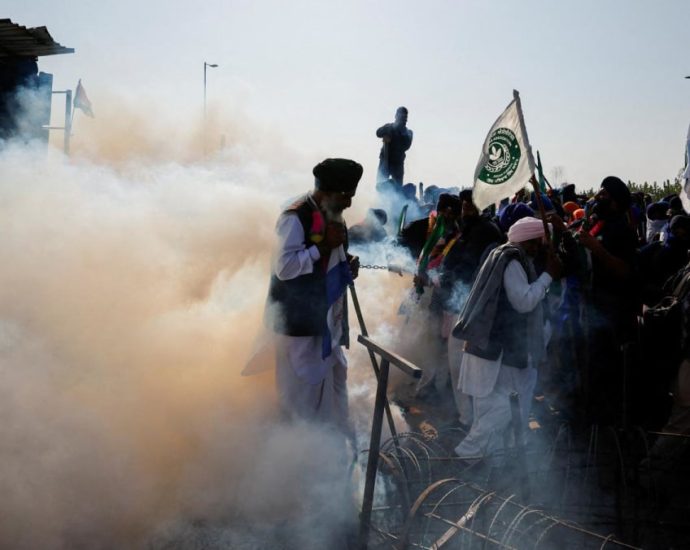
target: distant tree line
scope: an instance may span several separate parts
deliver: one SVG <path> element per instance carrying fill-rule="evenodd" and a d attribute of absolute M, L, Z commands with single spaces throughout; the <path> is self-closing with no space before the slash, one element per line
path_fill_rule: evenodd
<path fill-rule="evenodd" d="M 657 201 L 669 195 L 676 194 L 680 194 L 683 188 L 680 178 L 676 178 L 673 182 L 669 179 L 665 180 L 660 184 L 656 181 L 650 184 L 650 183 L 646 181 L 641 184 L 628 180 L 627 185 L 632 193 L 642 192 L 646 195 L 650 195 L 653 201 Z M 585 194 L 590 197 L 595 195 L 597 191 L 593 188 L 585 191 Z"/>

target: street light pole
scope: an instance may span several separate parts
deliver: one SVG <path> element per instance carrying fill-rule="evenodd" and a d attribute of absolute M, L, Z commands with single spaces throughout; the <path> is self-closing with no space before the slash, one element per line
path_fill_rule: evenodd
<path fill-rule="evenodd" d="M 218 64 L 212 64 L 205 62 L 204 63 L 204 75 L 203 79 L 204 87 L 204 118 L 206 118 L 207 96 L 207 67 L 215 68 L 218 67 Z"/>
<path fill-rule="evenodd" d="M 218 64 L 213 64 L 204 62 L 204 71 L 203 82 L 204 86 L 203 105 L 203 143 L 204 155 L 206 155 L 206 137 L 207 115 L 207 67 L 215 68 L 218 67 Z"/>

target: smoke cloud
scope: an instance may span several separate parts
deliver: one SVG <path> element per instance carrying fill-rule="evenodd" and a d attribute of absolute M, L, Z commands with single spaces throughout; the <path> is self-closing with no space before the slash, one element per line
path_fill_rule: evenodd
<path fill-rule="evenodd" d="M 201 129 L 156 107 L 146 108 L 114 99 L 99 106 L 98 120 L 78 119 L 70 158 L 31 145 L 7 143 L 0 152 L 0 217 L 2 221 L 0 287 L 0 491 L 0 546 L 16 548 L 115 548 L 119 547 L 188 548 L 203 539 L 207 547 L 260 548 L 324 548 L 355 515 L 349 471 L 354 455 L 337 436 L 310 426 L 279 423 L 271 370 L 253 377 L 239 376 L 261 327 L 276 217 L 283 202 L 311 186 L 310 168 L 323 157 L 290 150 L 281 139 L 241 118 L 213 113 L 213 128 L 226 128 L 224 149 L 211 150 L 205 162 Z M 373 378 L 365 351 L 353 343 L 350 374 L 351 410 L 362 438 L 368 438 Z M 362 302 L 373 333 L 377 333 L 377 316 L 398 306 L 385 287 L 396 276 L 384 274 L 380 280 L 360 276 Z M 345 214 L 355 222 L 369 204 L 364 190 L 360 205 Z"/>

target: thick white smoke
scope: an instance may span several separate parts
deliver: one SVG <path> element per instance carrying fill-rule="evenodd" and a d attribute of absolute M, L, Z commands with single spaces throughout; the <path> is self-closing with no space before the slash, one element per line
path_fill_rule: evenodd
<path fill-rule="evenodd" d="M 0 152 L 0 378 L 0 492 L 0 547 L 21 548 L 188 547 L 204 533 L 222 547 L 280 547 L 270 541 L 284 540 L 287 548 L 320 548 L 355 516 L 351 483 L 343 476 L 353 459 L 339 438 L 307 426 L 285 426 L 277 421 L 272 370 L 253 377 L 239 376 L 261 326 L 276 216 L 283 201 L 311 187 L 310 167 L 325 156 L 345 156 L 336 151 L 312 155 L 296 152 L 245 120 L 213 116 L 219 128 L 227 126 L 225 148 L 204 159 L 200 131 L 155 109 L 139 108 L 111 99 L 95 121 L 79 121 L 71 158 L 23 144 L 6 144 Z M 362 272 L 358 285 L 370 332 L 389 342 L 396 340 L 385 318 L 394 318 L 404 282 L 389 274 Z M 353 339 L 350 376 L 352 415 L 365 447 L 371 418 L 373 377 L 366 353 Z M 356 222 L 372 202 L 366 179 L 346 220 Z"/>

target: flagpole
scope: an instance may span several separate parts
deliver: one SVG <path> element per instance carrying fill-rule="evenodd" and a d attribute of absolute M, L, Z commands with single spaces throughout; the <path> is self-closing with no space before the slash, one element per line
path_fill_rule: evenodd
<path fill-rule="evenodd" d="M 531 146 L 529 141 L 525 123 L 523 114 L 521 104 L 519 93 L 517 90 L 513 90 L 513 94 L 517 109 L 518 113 L 519 121 L 521 129 L 524 139 L 527 144 L 527 151 L 528 161 L 531 173 L 534 174 L 535 164 Z"/>
<path fill-rule="evenodd" d="M 518 113 L 519 121 L 522 133 L 527 144 L 527 151 L 528 161 L 532 175 L 529 181 L 533 187 L 537 204 L 544 228 L 546 240 L 550 243 L 551 241 L 551 237 L 541 193 L 536 179 L 534 174 L 535 166 L 534 159 L 531 146 L 529 141 L 521 105 L 519 93 L 517 90 L 512 90 Z"/>
<path fill-rule="evenodd" d="M 540 180 L 543 180 L 545 184 L 549 187 L 549 189 L 553 191 L 553 188 L 543 172 L 543 167 L 541 163 L 540 154 L 538 150 L 537 151 L 537 163 L 539 174 Z M 541 187 L 541 183 L 540 181 L 540 185 Z"/>
<path fill-rule="evenodd" d="M 72 129 L 72 124 L 74 113 L 72 102 L 73 102 L 72 95 L 72 91 L 68 89 L 66 92 L 65 119 L 64 136 L 63 149 L 66 156 L 70 156 L 70 145 Z"/>
<path fill-rule="evenodd" d="M 75 115 L 75 110 L 74 105 L 71 110 L 70 127 L 70 131 L 71 129 L 73 124 L 73 120 Z"/>
<path fill-rule="evenodd" d="M 535 198 L 543 224 L 545 233 L 546 240 L 550 242 L 551 238 L 549 227 L 546 218 L 546 214 L 540 190 L 538 186 L 538 183 L 533 173 L 530 179 L 535 194 Z"/>
<path fill-rule="evenodd" d="M 549 188 L 549 190 L 553 191 L 554 190 L 552 185 L 550 183 L 548 179 L 542 174 L 544 181 Z"/>

